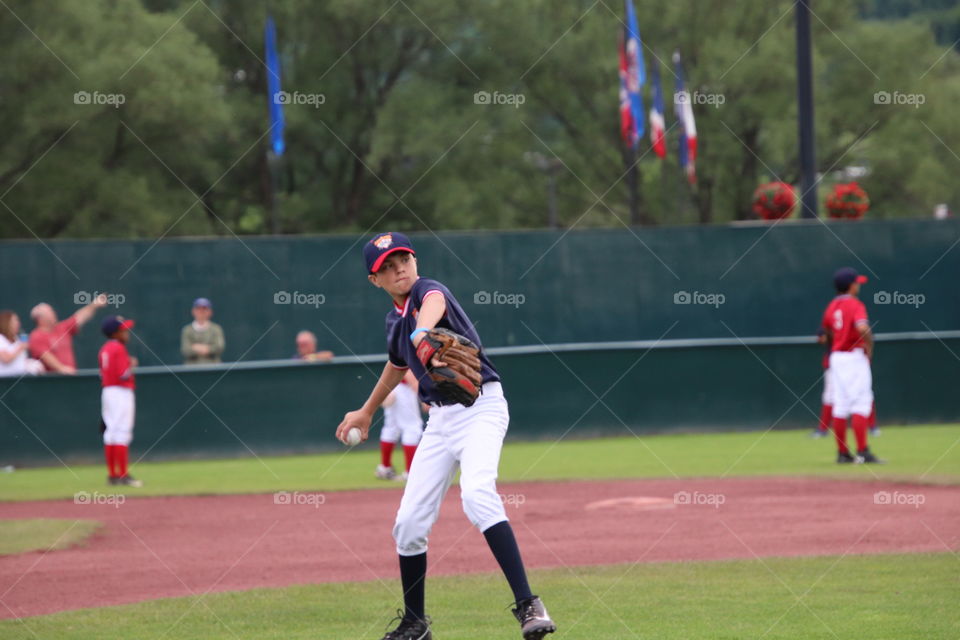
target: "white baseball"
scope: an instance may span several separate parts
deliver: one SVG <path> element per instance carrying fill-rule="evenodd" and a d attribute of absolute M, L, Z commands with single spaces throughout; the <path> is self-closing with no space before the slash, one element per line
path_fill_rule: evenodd
<path fill-rule="evenodd" d="M 348 432 L 346 436 L 346 444 L 349 446 L 354 446 L 358 445 L 361 441 L 361 430 L 356 427 L 352 427 Z"/>

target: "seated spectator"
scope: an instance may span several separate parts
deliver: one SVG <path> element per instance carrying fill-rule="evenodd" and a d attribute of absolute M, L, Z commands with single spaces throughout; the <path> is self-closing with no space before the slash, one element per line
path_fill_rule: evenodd
<path fill-rule="evenodd" d="M 307 361 L 318 361 L 325 362 L 331 360 L 334 356 L 333 352 L 328 350 L 321 351 L 317 352 L 317 338 L 312 332 L 304 330 L 299 332 L 296 337 L 296 346 L 297 352 L 292 358 Z"/>
<path fill-rule="evenodd" d="M 8 310 L 1 310 L 0 315 L 0 377 L 7 377 L 27 375 L 36 375 L 43 372 L 43 366 L 41 362 L 27 357 L 28 345 L 25 336 L 18 335 L 21 329 L 20 319 L 17 314 Z"/>
<path fill-rule="evenodd" d="M 73 336 L 77 334 L 82 326 L 93 317 L 96 311 L 107 304 L 106 294 L 100 294 L 93 302 L 84 306 L 66 319 L 58 322 L 57 314 L 48 303 L 39 303 L 31 311 L 31 316 L 37 327 L 29 334 L 29 350 L 30 356 L 42 362 L 45 371 L 71 375 L 76 373 L 76 363 L 73 346 Z"/>
<path fill-rule="evenodd" d="M 183 327 L 181 334 L 181 351 L 185 364 L 191 365 L 220 363 L 225 346 L 225 340 L 222 328 L 210 320 L 213 314 L 212 304 L 209 299 L 201 297 L 195 300 L 192 308 L 193 322 Z"/>

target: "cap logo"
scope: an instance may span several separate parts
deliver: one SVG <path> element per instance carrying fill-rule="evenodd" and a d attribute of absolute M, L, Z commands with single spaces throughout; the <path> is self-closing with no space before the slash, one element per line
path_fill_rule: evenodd
<path fill-rule="evenodd" d="M 373 243 L 379 250 L 384 250 L 391 246 L 393 242 L 392 235 L 390 234 L 386 234 L 374 239 Z"/>

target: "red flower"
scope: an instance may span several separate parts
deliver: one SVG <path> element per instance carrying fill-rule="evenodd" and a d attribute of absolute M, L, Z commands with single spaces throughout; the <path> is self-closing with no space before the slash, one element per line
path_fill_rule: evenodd
<path fill-rule="evenodd" d="M 757 216 L 765 220 L 776 220 L 785 218 L 791 215 L 796 205 L 796 195 L 792 185 L 782 182 L 771 182 L 760 185 L 754 192 L 752 209 Z"/>
<path fill-rule="evenodd" d="M 866 213 L 870 204 L 869 198 L 866 193 L 856 182 L 836 184 L 826 201 L 826 207 L 831 218 L 840 219 L 859 219 Z"/>

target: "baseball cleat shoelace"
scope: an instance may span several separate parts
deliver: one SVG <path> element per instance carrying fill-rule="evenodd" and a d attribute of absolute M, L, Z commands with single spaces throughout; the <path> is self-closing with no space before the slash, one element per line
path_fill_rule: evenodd
<path fill-rule="evenodd" d="M 387 626 L 391 626 L 395 620 L 399 620 L 399 625 L 392 631 L 387 632 L 382 640 L 432 640 L 432 634 L 430 629 L 431 619 L 427 616 L 425 620 L 409 620 L 404 617 L 404 612 L 398 610 L 396 615 Z"/>
<path fill-rule="evenodd" d="M 556 625 L 549 616 L 544 605 L 538 596 L 533 596 L 517 603 L 517 608 L 511 611 L 517 619 L 521 626 L 521 630 L 524 640 L 541 640 L 545 635 L 556 631 Z"/>

